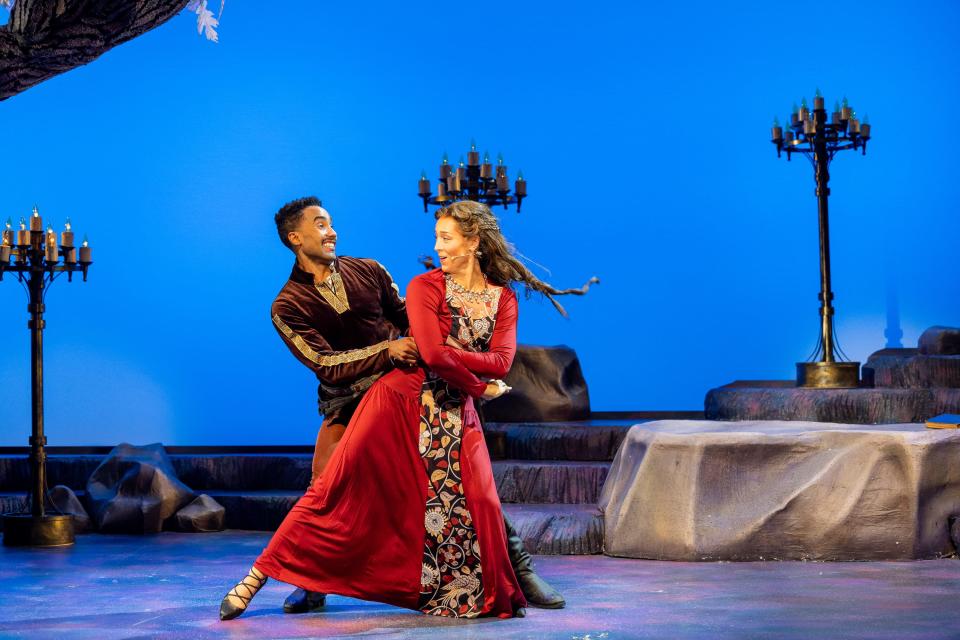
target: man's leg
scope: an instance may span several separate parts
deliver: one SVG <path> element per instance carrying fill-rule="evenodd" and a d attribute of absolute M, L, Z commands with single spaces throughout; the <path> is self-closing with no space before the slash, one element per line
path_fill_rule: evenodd
<path fill-rule="evenodd" d="M 507 542 L 508 554 L 520 587 L 529 604 L 536 607 L 557 609 L 565 607 L 565 600 L 561 594 L 544 580 L 537 575 L 533 567 L 532 558 L 525 548 L 522 540 L 505 513 L 503 513 Z"/>
<path fill-rule="evenodd" d="M 347 425 L 355 407 L 352 406 L 348 409 L 335 412 L 325 418 L 319 430 L 312 462 L 310 486 L 322 472 L 343 436 Z M 285 599 L 283 607 L 285 613 L 303 613 L 315 610 L 325 605 L 325 594 L 305 590 L 301 588 L 297 588 Z"/>

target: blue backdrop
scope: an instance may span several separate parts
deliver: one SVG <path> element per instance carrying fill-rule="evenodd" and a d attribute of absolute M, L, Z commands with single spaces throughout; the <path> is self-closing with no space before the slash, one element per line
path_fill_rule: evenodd
<path fill-rule="evenodd" d="M 595 410 L 699 409 L 706 389 L 737 379 L 788 378 L 815 345 L 817 330 L 817 226 L 812 167 L 802 158 L 778 161 L 768 137 L 771 121 L 820 86 L 830 104 L 844 96 L 873 124 L 874 141 L 866 158 L 847 151 L 832 164 L 832 236 L 838 331 L 843 348 L 857 360 L 884 346 L 890 322 L 908 347 L 931 324 L 960 324 L 957 248 L 960 229 L 958 165 L 950 131 L 960 98 L 957 2 L 931 2 L 908 9 L 898 2 L 833 7 L 818 27 L 812 6 L 792 11 L 765 3 L 513 3 L 506 5 L 362 3 L 287 2 L 274 5 L 227 0 L 217 45 L 198 38 L 187 13 L 79 68 L 0 103 L 4 145 L 0 218 L 25 216 L 35 202 L 59 230 L 65 217 L 89 235 L 95 261 L 88 283 L 56 283 L 49 296 L 46 341 L 47 424 L 51 445 L 113 444 L 119 441 L 206 444 L 312 444 L 317 425 L 314 378 L 286 350 L 270 325 L 269 304 L 288 276 L 292 255 L 277 241 L 271 215 L 288 198 L 317 193 L 333 214 L 343 254 L 377 257 L 403 285 L 421 270 L 415 257 L 432 250 L 432 217 L 423 213 L 415 186 L 422 167 L 433 178 L 444 150 L 456 159 L 472 139 L 527 175 L 530 195 L 521 214 L 500 210 L 506 232 L 524 254 L 549 267 L 556 286 L 578 286 L 593 274 L 604 281 L 584 299 L 566 299 L 567 321 L 534 298 L 521 304 L 521 342 L 571 345 L 580 353 Z M 0 285 L 4 445 L 25 445 L 29 429 L 29 352 L 25 294 L 9 276 Z"/>

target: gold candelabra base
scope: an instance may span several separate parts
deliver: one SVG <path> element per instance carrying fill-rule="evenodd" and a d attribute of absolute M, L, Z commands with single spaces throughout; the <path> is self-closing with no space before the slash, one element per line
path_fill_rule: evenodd
<path fill-rule="evenodd" d="M 9 546 L 51 547 L 74 545 L 75 535 L 73 515 L 53 515 L 35 516 L 31 514 L 3 514 L 3 545 Z"/>
<path fill-rule="evenodd" d="M 797 386 L 807 388 L 834 389 L 859 388 L 859 380 L 860 362 L 827 362 L 821 361 L 819 362 L 807 362 L 797 363 Z"/>

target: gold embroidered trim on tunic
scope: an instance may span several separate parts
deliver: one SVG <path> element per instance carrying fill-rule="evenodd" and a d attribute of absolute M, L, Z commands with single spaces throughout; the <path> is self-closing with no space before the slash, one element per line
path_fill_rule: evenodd
<path fill-rule="evenodd" d="M 342 314 L 350 308 L 349 303 L 343 282 L 339 273 L 335 271 L 321 283 L 313 285 L 325 300 L 338 314 Z"/>
<path fill-rule="evenodd" d="M 384 341 L 365 348 L 343 351 L 330 355 L 322 356 L 306 343 L 302 337 L 294 332 L 276 313 L 273 317 L 273 322 L 279 328 L 286 338 L 290 340 L 305 358 L 320 366 L 328 367 L 352 362 L 368 358 L 388 348 L 389 341 Z"/>

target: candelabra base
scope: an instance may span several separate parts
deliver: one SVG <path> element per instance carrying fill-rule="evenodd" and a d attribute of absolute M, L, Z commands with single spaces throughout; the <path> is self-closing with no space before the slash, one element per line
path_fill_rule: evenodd
<path fill-rule="evenodd" d="M 859 387 L 859 380 L 860 362 L 824 362 L 807 362 L 797 363 L 797 386 L 807 388 L 832 389 L 846 389 Z"/>
<path fill-rule="evenodd" d="M 30 514 L 17 514 L 9 513 L 3 515 L 3 546 L 36 547 L 49 547 L 68 546 L 74 544 L 75 536 L 73 516 L 69 515 L 49 515 L 41 517 L 36 517 Z"/>

